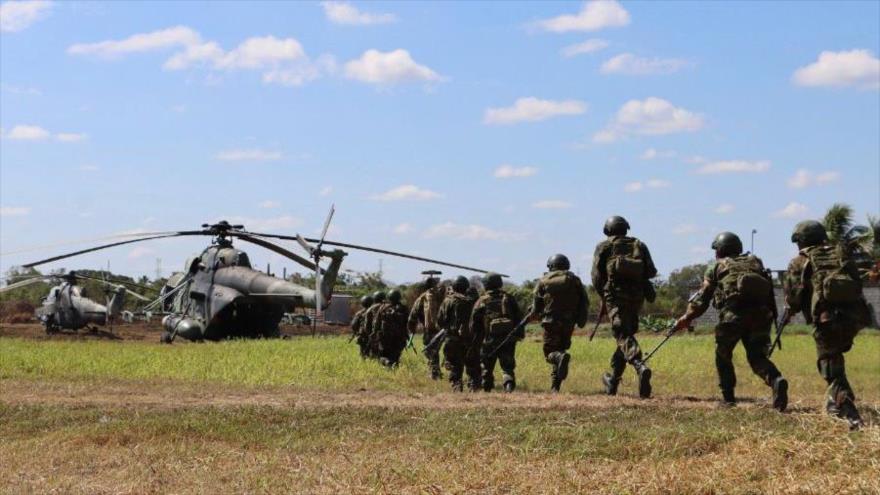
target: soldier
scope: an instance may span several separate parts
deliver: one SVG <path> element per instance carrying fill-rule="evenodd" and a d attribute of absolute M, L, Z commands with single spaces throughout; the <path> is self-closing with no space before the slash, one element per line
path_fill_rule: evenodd
<path fill-rule="evenodd" d="M 424 283 L 424 291 L 416 300 L 409 315 L 408 324 L 408 333 L 415 334 L 419 324 L 423 329 L 423 342 L 426 347 L 425 352 L 431 374 L 431 379 L 438 380 L 442 377 L 439 360 L 439 346 L 428 349 L 428 344 L 440 330 L 437 324 L 437 315 L 441 304 L 445 296 L 443 288 L 439 287 L 439 279 L 434 276 L 440 273 L 435 271 L 424 272 L 429 276 Z"/>
<path fill-rule="evenodd" d="M 378 344 L 378 355 L 380 363 L 389 368 L 397 366 L 408 339 L 407 320 L 409 312 L 405 305 L 401 303 L 402 295 L 399 290 L 395 289 L 388 294 L 387 301 L 376 311 L 374 323 L 375 338 Z"/>
<path fill-rule="evenodd" d="M 470 330 L 470 320 L 475 301 L 466 295 L 470 284 L 467 278 L 459 275 L 452 284 L 452 290 L 443 301 L 438 312 L 437 322 L 440 328 L 446 330 L 446 336 L 444 348 L 444 366 L 449 372 L 449 378 L 453 391 L 463 391 L 463 372 L 467 370 L 469 390 L 474 391 L 479 390 L 480 382 L 480 365 L 478 352 L 474 352 L 474 338 Z"/>
<path fill-rule="evenodd" d="M 489 392 L 494 389 L 494 369 L 497 360 L 500 364 L 503 375 L 503 388 L 505 392 L 511 392 L 516 388 L 515 373 L 515 353 L 516 343 L 524 338 L 524 328 L 518 325 L 523 316 L 515 298 L 502 290 L 503 282 L 501 276 L 496 273 L 488 273 L 483 279 L 483 285 L 486 292 L 476 301 L 471 318 L 471 330 L 477 345 L 480 349 L 480 358 L 482 366 L 482 386 L 484 391 Z"/>
<path fill-rule="evenodd" d="M 853 429 L 859 429 L 863 424 L 855 402 L 855 395 L 846 376 L 844 354 L 851 349 L 856 334 L 870 322 L 869 310 L 862 291 L 862 283 L 855 265 L 842 247 L 830 244 L 825 229 L 819 222 L 808 220 L 797 224 L 790 240 L 798 245 L 799 253 L 790 263 L 784 279 L 785 313 L 787 318 L 798 312 L 802 312 L 806 321 L 814 326 L 814 336 L 817 352 L 817 369 L 828 384 L 826 395 L 826 410 L 830 414 L 847 420 Z"/>
<path fill-rule="evenodd" d="M 358 343 L 366 348 L 366 353 L 367 357 L 378 357 L 378 344 L 375 339 L 375 316 L 382 304 L 385 302 L 386 296 L 383 291 L 376 291 L 373 295 L 373 303 L 364 314 L 362 331 L 358 338 Z"/>
<path fill-rule="evenodd" d="M 723 232 L 716 237 L 711 245 L 717 259 L 707 268 L 701 288 L 691 299 L 685 314 L 675 322 L 675 330 L 688 328 L 693 321 L 705 312 L 711 303 L 719 310 L 719 321 L 715 329 L 716 353 L 715 361 L 724 405 L 733 407 L 736 403 L 735 392 L 736 376 L 732 358 L 734 348 L 741 341 L 746 351 L 746 357 L 753 372 L 772 388 L 772 406 L 781 412 L 785 411 L 788 401 L 788 383 L 777 368 L 768 358 L 766 353 L 770 346 L 770 328 L 776 306 L 772 280 L 760 259 L 749 253 L 743 254 L 742 242 L 738 236 L 730 232 Z"/>
<path fill-rule="evenodd" d="M 366 343 L 362 341 L 361 334 L 365 329 L 365 319 L 364 317 L 367 310 L 373 303 L 373 299 L 371 295 L 367 295 L 362 297 L 360 301 L 361 309 L 356 312 L 351 322 L 352 338 L 357 339 L 357 343 L 360 349 L 360 354 L 362 358 L 367 358 L 367 350 Z"/>
<path fill-rule="evenodd" d="M 562 382 L 567 378 L 570 355 L 567 351 L 571 345 L 571 340 L 575 325 L 582 326 L 587 322 L 588 304 L 587 293 L 580 279 L 569 271 L 570 263 L 567 257 L 561 254 L 556 254 L 548 259 L 547 265 L 548 271 L 538 282 L 535 288 L 533 305 L 524 323 L 537 314 L 542 317 L 543 337 L 543 350 L 546 360 L 551 366 L 551 391 L 559 392 Z"/>
<path fill-rule="evenodd" d="M 602 306 L 609 319 L 617 347 L 610 360 L 610 370 L 603 375 L 602 381 L 607 395 L 616 395 L 621 378 L 628 363 L 633 366 L 639 377 L 639 395 L 643 398 L 650 398 L 652 372 L 642 361 L 642 351 L 635 337 L 639 323 L 639 313 L 646 299 L 651 302 L 657 297 L 650 279 L 658 275 L 647 246 L 638 239 L 626 235 L 631 226 L 621 216 L 612 216 L 605 223 L 603 231 L 608 238 L 597 245 L 593 259 L 592 283 L 602 300 Z"/>

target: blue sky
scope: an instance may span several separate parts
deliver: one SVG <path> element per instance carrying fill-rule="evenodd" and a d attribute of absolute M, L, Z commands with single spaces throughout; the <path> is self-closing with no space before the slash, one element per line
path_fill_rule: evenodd
<path fill-rule="evenodd" d="M 606 216 L 622 213 L 651 250 L 662 273 L 709 257 L 712 236 L 729 229 L 745 238 L 757 228 L 756 251 L 769 266 L 781 269 L 795 250 L 788 241 L 793 224 L 843 200 L 855 207 L 859 221 L 880 211 L 880 8 L 879 2 L 599 2 L 474 3 L 360 2 L 295 3 L 3 2 L 0 53 L 0 242 L 4 254 L 35 246 L 131 231 L 187 229 L 225 217 L 254 229 L 315 234 L 332 202 L 338 209 L 330 238 L 432 256 L 510 273 L 516 281 L 539 276 L 550 253 L 564 252 L 584 275 Z M 203 245 L 197 240 L 175 240 L 123 247 L 59 263 L 66 268 L 110 267 L 125 274 L 154 274 L 158 257 L 166 274 Z M 391 281 L 415 280 L 426 265 L 384 257 L 384 268 Z M 59 248 L 2 256 L 0 269 L 64 250 Z M 347 268 L 374 271 L 380 260 L 372 254 L 351 254 Z M 255 247 L 247 250 L 257 263 L 294 267 Z"/>

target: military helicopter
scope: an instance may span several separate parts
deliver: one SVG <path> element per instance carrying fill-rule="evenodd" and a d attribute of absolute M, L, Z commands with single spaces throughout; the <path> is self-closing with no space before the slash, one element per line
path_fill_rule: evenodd
<path fill-rule="evenodd" d="M 200 255 L 190 258 L 182 271 L 171 276 L 157 299 L 143 308 L 143 312 L 155 310 L 164 313 L 162 342 L 170 343 L 178 336 L 194 341 L 209 340 L 214 341 L 234 337 L 279 337 L 279 324 L 284 314 L 292 312 L 298 307 L 314 307 L 318 313 L 328 306 L 340 267 L 347 253 L 339 249 L 325 251 L 323 246 L 360 250 L 400 257 L 482 273 L 486 270 L 382 249 L 324 240 L 335 210 L 331 207 L 320 237 L 316 239 L 246 231 L 243 225 L 233 225 L 224 220 L 213 224 L 203 224 L 200 230 L 164 232 L 141 234 L 135 239 L 114 242 L 22 265 L 29 268 L 83 254 L 132 243 L 186 236 L 209 236 L 213 241 Z M 259 246 L 285 257 L 315 272 L 315 288 L 309 288 L 274 277 L 254 269 L 246 253 L 232 246 L 235 239 Z M 309 259 L 292 252 L 268 239 L 294 241 L 308 253 Z M 319 266 L 324 257 L 331 261 L 325 269 Z"/>
<path fill-rule="evenodd" d="M 138 285 L 119 281 L 115 283 L 104 279 L 83 275 L 72 271 L 65 274 L 40 275 L 24 279 L 0 288 L 0 293 L 10 291 L 40 282 L 57 281 L 58 285 L 52 287 L 40 306 L 35 312 L 35 316 L 44 326 L 47 334 L 55 333 L 60 330 L 78 330 L 91 325 L 93 330 L 97 330 L 97 326 L 112 325 L 115 318 L 120 312 L 124 304 L 126 293 L 144 301 L 150 301 L 150 299 L 128 289 L 124 285 L 143 287 Z M 85 288 L 77 284 L 77 280 L 91 280 L 105 284 L 106 305 L 102 305 L 87 297 Z"/>

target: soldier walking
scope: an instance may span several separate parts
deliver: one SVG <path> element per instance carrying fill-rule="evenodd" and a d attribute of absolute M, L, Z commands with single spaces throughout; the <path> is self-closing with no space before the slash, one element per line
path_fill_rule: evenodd
<path fill-rule="evenodd" d="M 356 312 L 351 322 L 352 336 L 356 341 L 359 347 L 361 357 L 365 359 L 368 355 L 368 349 L 365 340 L 362 340 L 361 335 L 366 329 L 365 322 L 365 314 L 367 310 L 373 303 L 373 299 L 371 295 L 367 295 L 362 297 L 360 301 L 361 309 Z"/>
<path fill-rule="evenodd" d="M 586 290 L 579 277 L 569 271 L 570 263 L 567 257 L 561 254 L 556 254 L 548 259 L 547 266 L 548 270 L 538 282 L 535 288 L 533 304 L 527 319 L 536 315 L 541 317 L 541 324 L 543 328 L 543 350 L 546 360 L 551 366 L 551 391 L 558 392 L 563 381 L 567 378 L 570 358 L 569 350 L 575 325 L 582 326 L 587 323 L 588 303 Z"/>
<path fill-rule="evenodd" d="M 449 373 L 449 378 L 453 391 L 463 391 L 463 372 L 466 371 L 468 376 L 468 386 L 471 391 L 477 391 L 480 387 L 480 369 L 479 354 L 472 351 L 476 340 L 470 330 L 470 322 L 475 301 L 466 295 L 470 285 L 467 278 L 459 275 L 452 284 L 452 290 L 443 301 L 438 312 L 438 326 L 446 331 L 446 340 L 443 348 L 444 356 L 444 366 Z"/>
<path fill-rule="evenodd" d="M 428 345 L 440 330 L 437 324 L 437 316 L 445 295 L 443 289 L 439 285 L 439 279 L 435 277 L 441 273 L 437 271 L 422 272 L 429 276 L 424 282 L 424 291 L 415 301 L 409 315 L 408 324 L 408 331 L 412 334 L 416 333 L 419 324 L 423 329 L 423 341 L 425 348 L 425 352 L 432 379 L 439 380 L 442 376 L 439 355 L 439 345 L 428 349 Z"/>
<path fill-rule="evenodd" d="M 374 326 L 375 338 L 377 342 L 377 352 L 380 363 L 389 368 L 393 368 L 397 366 L 408 339 L 407 322 L 409 311 L 402 303 L 402 295 L 399 290 L 395 289 L 388 294 L 387 301 L 378 308 L 375 317 Z"/>
<path fill-rule="evenodd" d="M 828 384 L 826 395 L 826 409 L 829 414 L 847 420 L 852 429 L 858 429 L 864 424 L 855 403 L 856 397 L 846 376 L 844 353 L 851 350 L 856 334 L 870 322 L 869 308 L 862 292 L 862 283 L 857 269 L 844 247 L 829 243 L 826 230 L 819 222 L 808 220 L 796 225 L 790 241 L 798 245 L 799 253 L 791 261 L 784 279 L 785 313 L 789 318 L 798 312 L 802 312 L 806 321 L 814 327 L 813 335 L 817 351 L 817 367 L 821 376 Z"/>
<path fill-rule="evenodd" d="M 476 301 L 471 318 L 471 331 L 476 342 L 475 346 L 480 348 L 479 354 L 482 367 L 482 389 L 487 392 L 494 389 L 494 369 L 497 361 L 502 369 L 502 384 L 505 392 L 512 392 L 516 386 L 515 372 L 516 362 L 515 357 L 516 343 L 524 338 L 524 328 L 517 325 L 522 318 L 521 310 L 515 298 L 502 290 L 503 282 L 500 274 L 490 273 L 483 277 L 484 294 Z"/>
<path fill-rule="evenodd" d="M 626 236 L 630 226 L 626 220 L 619 216 L 612 216 L 605 223 L 603 231 L 608 238 L 597 245 L 593 259 L 592 283 L 602 300 L 617 346 L 610 362 L 610 370 L 604 374 L 602 380 L 607 395 L 616 395 L 621 378 L 628 362 L 635 369 L 639 378 L 639 395 L 643 398 L 650 398 L 652 372 L 642 361 L 642 351 L 635 337 L 639 324 L 639 313 L 645 301 L 652 302 L 656 295 L 650 279 L 656 276 L 657 272 L 647 246 L 637 238 Z"/>
<path fill-rule="evenodd" d="M 748 362 L 753 372 L 772 388 L 772 406 L 781 412 L 786 410 L 788 399 L 788 383 L 766 354 L 770 346 L 770 329 L 776 309 L 772 280 L 760 259 L 749 253 L 743 254 L 742 242 L 738 236 L 730 232 L 723 232 L 716 237 L 711 246 L 715 253 L 716 260 L 708 267 L 700 290 L 691 300 L 685 314 L 676 321 L 675 330 L 688 328 L 692 321 L 702 315 L 712 303 L 719 311 L 719 321 L 715 329 L 716 351 L 715 361 L 724 405 L 731 406 L 736 404 L 735 390 L 736 376 L 731 354 L 739 341 L 744 345 Z"/>
<path fill-rule="evenodd" d="M 366 353 L 367 357 L 375 358 L 378 357 L 378 343 L 375 337 L 375 318 L 378 311 L 386 299 L 386 294 L 382 291 L 376 291 L 373 295 L 373 304 L 365 311 L 363 319 L 363 330 L 358 339 L 358 343 L 366 348 Z"/>

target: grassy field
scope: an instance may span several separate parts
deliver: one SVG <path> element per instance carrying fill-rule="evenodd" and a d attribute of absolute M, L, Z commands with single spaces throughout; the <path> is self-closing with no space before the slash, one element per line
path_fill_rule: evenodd
<path fill-rule="evenodd" d="M 64 342 L 0 338 L 0 492 L 114 493 L 227 492 L 384 493 L 880 493 L 880 334 L 864 331 L 847 357 L 848 373 L 870 426 L 857 434 L 821 412 L 825 385 L 816 372 L 812 339 L 805 335 L 790 336 L 774 360 L 791 382 L 792 412 L 780 415 L 767 407 L 768 389 L 749 371 L 741 348 L 736 353 L 742 405 L 733 409 L 718 409 L 712 338 L 705 335 L 676 337 L 651 360 L 655 373 L 654 400 L 638 400 L 631 370 L 626 373 L 619 398 L 601 396 L 599 378 L 614 347 L 611 339 L 575 339 L 570 377 L 559 395 L 549 395 L 548 369 L 535 338 L 527 339 L 518 352 L 520 390 L 515 394 L 451 394 L 447 384 L 429 381 L 423 360 L 408 350 L 400 369 L 390 372 L 357 357 L 356 347 L 337 337 L 164 346 L 140 342 Z M 650 350 L 660 339 L 644 335 L 643 347 Z"/>

